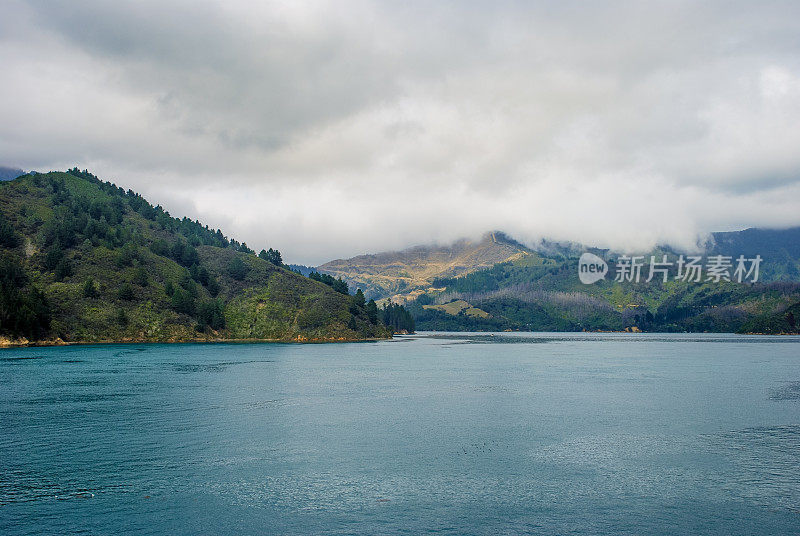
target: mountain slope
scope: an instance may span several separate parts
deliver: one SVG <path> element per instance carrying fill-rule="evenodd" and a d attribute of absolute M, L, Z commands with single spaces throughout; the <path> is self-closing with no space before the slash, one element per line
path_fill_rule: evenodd
<path fill-rule="evenodd" d="M 84 172 L 72 170 L 68 173 L 30 174 L 0 185 L 0 262 L 3 292 L 0 296 L 0 334 L 7 338 L 20 337 L 35 340 L 60 340 L 72 342 L 116 341 L 174 341 L 242 339 L 279 340 L 351 340 L 390 336 L 390 329 L 370 320 L 363 307 L 353 307 L 353 298 L 254 255 L 246 246 L 192 220 L 173 218 L 159 206 L 155 207 L 130 190 L 125 191 Z"/>
<path fill-rule="evenodd" d="M 462 241 L 449 249 L 445 246 L 419 247 L 396 253 L 386 253 L 330 263 L 321 267 L 360 285 L 372 285 L 373 292 L 395 291 L 394 299 L 405 298 L 420 330 L 495 330 L 514 329 L 556 331 L 633 329 L 657 331 L 754 331 L 759 326 L 766 326 L 773 332 L 784 325 L 784 331 L 792 329 L 784 321 L 784 313 L 800 301 L 800 228 L 779 231 L 751 229 L 745 231 L 714 234 L 705 254 L 753 257 L 759 253 L 763 260 L 758 284 L 675 281 L 676 267 L 672 267 L 667 282 L 614 282 L 615 261 L 621 254 L 572 244 L 563 245 L 544 241 L 530 250 L 501 235 L 500 243 L 510 245 L 497 258 L 510 253 L 508 258 L 489 266 L 482 262 L 467 263 L 475 258 L 491 261 L 493 256 L 480 257 L 460 256 L 465 249 Z M 611 276 L 593 285 L 583 285 L 578 279 L 578 257 L 585 251 L 593 252 L 609 261 Z M 678 254 L 665 246 L 642 254 L 647 258 L 667 254 L 674 260 Z M 459 269 L 452 270 L 440 260 L 459 259 Z M 471 248 L 479 251 L 493 245 L 485 240 Z M 410 277 L 409 266 L 418 277 Z"/>
<path fill-rule="evenodd" d="M 800 280 L 800 227 L 779 230 L 750 228 L 740 231 L 713 233 L 707 247 L 710 254 L 719 254 L 732 256 L 743 255 L 750 257 L 760 255 L 765 260 L 762 271 L 762 281 L 795 281 Z"/>
<path fill-rule="evenodd" d="M 777 334 L 800 333 L 800 301 L 793 305 L 760 315 L 750 320 L 743 325 L 740 330 L 745 333 L 756 333 Z"/>
<path fill-rule="evenodd" d="M 18 177 L 25 172 L 21 169 L 12 167 L 4 166 L 0 166 L 0 181 L 5 181 L 12 180 L 17 177 Z"/>
<path fill-rule="evenodd" d="M 712 332 L 757 331 L 746 327 L 759 317 L 772 325 L 777 315 L 800 301 L 800 282 L 776 282 L 749 284 L 722 281 L 693 283 L 674 280 L 675 272 L 670 272 L 668 281 L 615 282 L 611 277 L 591 285 L 584 285 L 578 279 L 578 260 L 574 258 L 543 257 L 538 265 L 528 262 L 529 257 L 470 274 L 461 278 L 438 280 L 433 283 L 441 290 L 421 295 L 407 306 L 415 317 L 418 330 L 484 330 L 497 331 L 506 329 L 541 331 L 619 330 Z M 465 304 L 485 312 L 487 316 L 479 317 L 465 313 L 445 314 L 447 308 L 433 307 L 453 303 Z M 611 274 L 615 273 L 615 263 L 609 258 Z"/>
<path fill-rule="evenodd" d="M 418 246 L 395 252 L 387 252 L 331 261 L 322 265 L 318 269 L 335 277 L 340 277 L 352 287 L 362 288 L 369 297 L 386 298 L 401 302 L 411 298 L 430 288 L 433 281 L 437 278 L 464 276 L 475 271 L 491 267 L 498 263 L 511 261 L 529 254 L 529 250 L 500 233 L 488 233 L 479 241 L 461 240 L 447 246 Z"/>

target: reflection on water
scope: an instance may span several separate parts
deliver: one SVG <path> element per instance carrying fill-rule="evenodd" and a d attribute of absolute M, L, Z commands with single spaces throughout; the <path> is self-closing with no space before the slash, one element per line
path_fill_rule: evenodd
<path fill-rule="evenodd" d="M 0 357 L 0 534 L 134 533 L 163 534 L 554 534 L 792 534 L 800 529 L 800 337 L 636 334 L 469 334 L 435 333 L 406 336 L 375 344 L 295 345 L 119 345 L 4 350 Z"/>

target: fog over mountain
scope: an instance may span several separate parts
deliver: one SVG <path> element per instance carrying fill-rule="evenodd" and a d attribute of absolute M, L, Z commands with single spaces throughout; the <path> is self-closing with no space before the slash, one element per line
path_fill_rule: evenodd
<path fill-rule="evenodd" d="M 800 224 L 800 7 L 796 2 L 610 2 L 598 3 L 438 2 L 187 2 L 5 1 L 0 19 L 0 161 L 1 165 L 44 171 L 78 166 L 162 202 L 176 216 L 187 215 L 224 229 L 257 250 L 266 245 L 278 247 L 287 261 L 313 265 L 332 259 L 501 230 L 528 244 L 543 237 L 621 249 L 645 249 L 660 241 L 690 248 L 703 233 L 755 227 L 786 227 Z"/>

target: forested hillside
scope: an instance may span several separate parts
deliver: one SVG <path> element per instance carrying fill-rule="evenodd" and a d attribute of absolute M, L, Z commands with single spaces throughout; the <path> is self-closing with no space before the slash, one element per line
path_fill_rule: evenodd
<path fill-rule="evenodd" d="M 688 282 L 675 279 L 675 267 L 671 269 L 665 283 L 660 277 L 647 282 L 614 281 L 615 263 L 610 259 L 611 276 L 592 285 L 582 284 L 578 278 L 578 261 L 576 257 L 555 254 L 545 255 L 534 252 L 523 258 L 457 278 L 446 278 L 433 281 L 433 287 L 443 290 L 422 294 L 408 306 L 415 318 L 419 330 L 530 330 L 539 331 L 630 330 L 655 331 L 792 333 L 800 329 L 800 316 L 796 313 L 800 298 L 800 282 L 786 279 L 786 272 L 778 273 L 780 263 L 765 264 L 773 280 L 769 282 L 745 283 L 721 281 Z M 660 250 L 655 254 L 662 255 L 666 251 Z"/>
<path fill-rule="evenodd" d="M 0 184 L 0 333 L 7 344 L 11 340 L 87 342 L 104 341 L 175 341 L 245 339 L 274 340 L 352 340 L 390 336 L 391 331 L 356 298 L 284 268 L 278 251 L 270 248 L 257 255 L 248 247 L 194 220 L 174 218 L 160 206 L 154 206 L 136 193 L 102 181 L 91 174 L 74 169 L 64 173 L 31 174 Z"/>

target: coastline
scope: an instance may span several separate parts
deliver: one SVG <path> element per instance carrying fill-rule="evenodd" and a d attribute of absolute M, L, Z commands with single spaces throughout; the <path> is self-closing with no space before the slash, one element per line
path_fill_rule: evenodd
<path fill-rule="evenodd" d="M 0 350 L 5 349 L 32 347 L 41 347 L 105 345 L 110 344 L 118 345 L 129 344 L 222 344 L 226 343 L 237 344 L 273 344 L 277 343 L 292 344 L 325 344 L 385 341 L 393 339 L 395 335 L 414 335 L 403 330 L 386 337 L 350 338 L 343 337 L 319 338 L 309 338 L 302 336 L 291 338 L 262 339 L 256 338 L 220 338 L 204 337 L 180 339 L 140 339 L 128 338 L 116 340 L 111 339 L 86 341 L 64 341 L 59 338 L 54 339 L 29 341 L 25 339 L 17 339 L 13 340 L 6 337 L 0 337 Z M 720 332 L 720 334 L 738 335 L 779 336 L 796 336 L 800 333 L 783 332 L 779 333 L 748 332 L 746 333 Z M 673 332 L 609 331 L 598 330 L 596 331 L 567 331 L 554 333 L 616 333 L 623 334 L 627 333 L 633 335 L 643 333 L 675 333 Z M 704 334 L 710 332 L 681 332 L 687 334 Z M 483 333 L 477 332 L 463 331 L 458 333 Z"/>
<path fill-rule="evenodd" d="M 375 342 L 393 339 L 392 335 L 385 337 L 355 338 L 338 337 L 334 338 L 309 338 L 302 336 L 291 338 L 265 339 L 249 338 L 196 338 L 159 340 L 155 339 L 133 339 L 129 338 L 117 340 L 65 341 L 59 338 L 50 340 L 40 340 L 30 341 L 26 339 L 9 339 L 5 337 L 0 337 L 0 350 L 5 349 L 31 347 L 47 347 L 115 344 L 220 344 L 224 343 L 245 344 L 261 344 L 280 343 L 303 344 L 349 343 L 358 342 Z"/>

